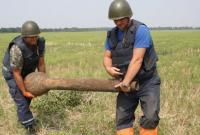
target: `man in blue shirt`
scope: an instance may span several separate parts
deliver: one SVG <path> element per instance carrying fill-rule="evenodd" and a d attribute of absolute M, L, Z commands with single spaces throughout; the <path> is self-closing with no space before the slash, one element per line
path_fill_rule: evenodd
<path fill-rule="evenodd" d="M 104 61 L 104 66 L 108 74 L 112 75 L 111 76 L 121 80 L 121 82 L 114 87 L 120 91 L 117 97 L 116 114 L 116 121 L 117 135 L 134 135 L 133 123 L 135 119 L 134 113 L 139 103 L 140 102 L 143 115 L 140 120 L 140 135 L 157 135 L 157 128 L 159 121 L 160 99 L 160 78 L 157 72 L 156 67 L 156 62 L 158 59 L 156 54 L 151 36 L 148 27 L 144 24 L 138 21 L 129 19 L 132 17 L 132 11 L 127 1 L 125 0 L 114 0 L 111 4 L 109 10 L 109 19 L 113 20 L 116 26 L 108 32 L 107 37 L 105 44 Z M 133 81 L 137 81 L 139 85 L 138 90 L 130 92 L 130 83 Z"/>

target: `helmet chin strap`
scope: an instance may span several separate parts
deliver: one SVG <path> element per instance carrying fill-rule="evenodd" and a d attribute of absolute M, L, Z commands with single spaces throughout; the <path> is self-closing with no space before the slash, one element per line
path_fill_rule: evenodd
<path fill-rule="evenodd" d="M 130 19 L 129 20 L 128 27 L 132 26 L 133 24 L 133 19 L 128 18 Z"/>
<path fill-rule="evenodd" d="M 125 31 L 127 31 L 129 27 L 133 25 L 133 19 L 130 19 L 129 17 L 129 21 L 125 29 Z"/>

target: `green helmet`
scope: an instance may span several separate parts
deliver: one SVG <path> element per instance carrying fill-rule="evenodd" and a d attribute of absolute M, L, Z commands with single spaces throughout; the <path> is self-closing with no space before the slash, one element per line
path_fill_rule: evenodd
<path fill-rule="evenodd" d="M 111 4 L 109 8 L 108 17 L 109 19 L 114 20 L 123 19 L 121 18 L 129 17 L 131 18 L 133 14 L 131 9 L 127 1 L 125 0 L 114 0 Z"/>
<path fill-rule="evenodd" d="M 33 21 L 26 21 L 22 26 L 21 30 L 21 34 L 23 37 L 27 37 L 38 36 L 40 33 L 40 29 L 38 25 L 36 25 L 38 24 Z"/>

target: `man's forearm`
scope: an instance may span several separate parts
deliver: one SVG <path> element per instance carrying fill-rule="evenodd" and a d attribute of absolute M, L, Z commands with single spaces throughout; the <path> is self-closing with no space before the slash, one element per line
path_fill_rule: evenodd
<path fill-rule="evenodd" d="M 131 82 L 139 71 L 141 67 L 142 63 L 141 60 L 132 60 L 129 65 L 127 72 L 123 81 L 125 84 L 130 84 Z"/>
<path fill-rule="evenodd" d="M 123 81 L 124 84 L 130 84 L 130 83 L 135 77 L 139 71 L 142 65 L 143 60 L 146 50 L 146 48 L 137 48 L 133 49 L 133 54 L 134 54 L 130 62 L 127 72 Z"/>
<path fill-rule="evenodd" d="M 104 57 L 104 63 L 103 64 L 106 71 L 109 75 L 114 76 L 109 72 L 109 68 L 113 67 L 112 66 L 112 59 L 110 58 Z"/>
<path fill-rule="evenodd" d="M 39 72 L 43 72 L 46 73 L 46 70 L 45 61 L 44 57 L 40 57 L 39 61 L 38 70 Z"/>
<path fill-rule="evenodd" d="M 15 71 L 13 72 L 14 78 L 18 87 L 22 93 L 26 92 L 26 91 L 23 79 L 19 72 L 20 71 Z"/>
<path fill-rule="evenodd" d="M 46 69 L 45 65 L 40 65 L 38 68 L 39 73 L 40 72 L 42 72 L 46 73 Z"/>
<path fill-rule="evenodd" d="M 107 72 L 108 68 L 112 67 L 112 59 L 107 57 L 104 57 L 104 62 L 103 63 L 104 67 L 106 70 Z"/>

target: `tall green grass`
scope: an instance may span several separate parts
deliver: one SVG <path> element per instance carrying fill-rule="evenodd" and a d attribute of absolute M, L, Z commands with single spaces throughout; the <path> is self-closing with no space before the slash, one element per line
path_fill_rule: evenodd
<path fill-rule="evenodd" d="M 155 47 L 159 57 L 158 68 L 162 80 L 161 89 L 161 106 L 159 130 L 159 135 L 198 135 L 200 132 L 200 31 L 152 31 L 152 36 L 154 40 Z M 32 103 L 32 109 L 36 118 L 38 119 L 38 134 L 45 135 L 81 135 L 108 135 L 115 134 L 115 104 L 116 93 L 96 93 L 82 92 L 56 91 L 51 90 L 48 94 L 35 98 Z M 46 39 L 46 52 L 45 56 L 48 75 L 52 77 L 73 78 L 82 78 L 86 77 L 105 78 L 109 77 L 104 70 L 102 62 L 104 48 L 103 44 L 106 36 L 106 32 L 73 32 L 69 33 L 65 32 L 57 32 L 53 33 L 41 33 Z M 8 93 L 8 89 L 2 76 L 0 79 L 0 135 L 10 135 L 15 134 L 20 135 L 25 134 L 24 129 L 17 122 L 15 107 L 13 102 Z M 8 43 L 16 34 L 0 34 L 0 58 L 2 59 Z M 136 112 L 136 121 L 134 125 L 137 135 L 139 134 L 139 119 L 142 114 L 139 106 Z"/>

